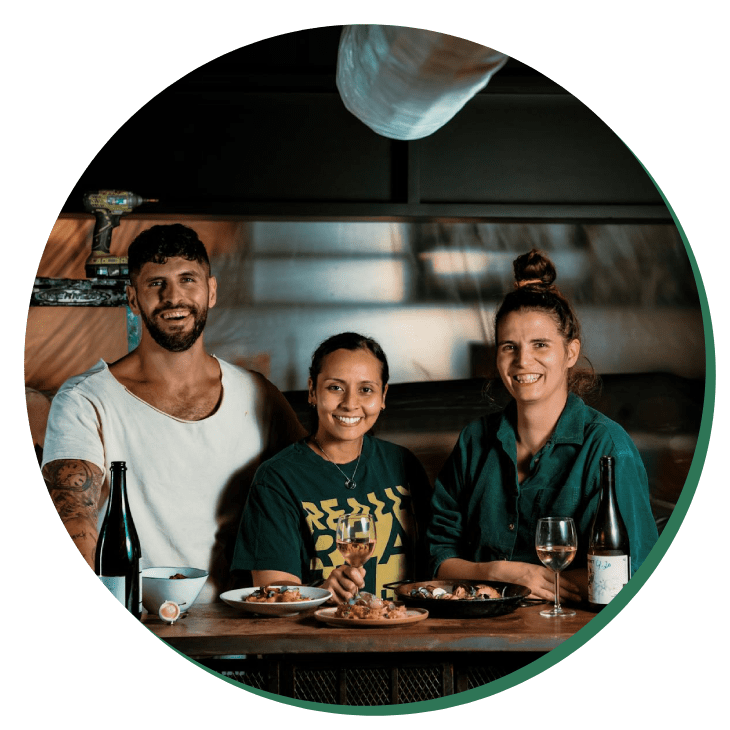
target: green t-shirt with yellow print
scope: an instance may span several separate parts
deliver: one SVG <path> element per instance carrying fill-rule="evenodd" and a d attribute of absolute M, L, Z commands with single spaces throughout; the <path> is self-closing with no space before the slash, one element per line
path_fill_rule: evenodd
<path fill-rule="evenodd" d="M 424 540 L 431 487 L 422 466 L 411 452 L 404 448 L 366 434 L 355 480 L 357 487 L 353 490 L 345 488 L 345 477 L 335 466 L 314 452 L 302 441 L 291 445 L 261 465 L 255 475 L 243 513 L 237 537 L 231 570 L 278 570 L 298 576 L 304 584 L 326 579 L 333 570 L 344 562 L 335 545 L 335 530 L 338 517 L 348 511 L 374 514 L 376 521 L 377 540 L 374 554 L 365 565 L 365 590 L 380 596 L 392 596 L 392 592 L 383 590 L 383 585 L 392 582 L 425 578 Z M 357 461 L 338 465 L 349 478 L 354 473 Z"/>

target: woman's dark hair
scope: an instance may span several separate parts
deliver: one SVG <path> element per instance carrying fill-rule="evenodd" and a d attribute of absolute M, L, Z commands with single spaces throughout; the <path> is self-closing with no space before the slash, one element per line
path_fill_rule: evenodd
<path fill-rule="evenodd" d="M 381 363 L 381 377 L 383 386 L 387 385 L 389 377 L 389 370 L 386 355 L 380 346 L 374 339 L 352 332 L 346 332 L 332 336 L 320 344 L 313 354 L 309 375 L 314 386 L 316 386 L 317 378 L 321 370 L 324 358 L 336 350 L 343 349 L 354 351 L 360 349 L 366 350 L 372 353 Z"/>
<path fill-rule="evenodd" d="M 557 274 L 554 264 L 544 252 L 533 249 L 527 253 L 520 255 L 513 263 L 515 282 L 515 289 L 506 295 L 496 313 L 494 323 L 495 340 L 499 341 L 498 332 L 500 324 L 508 314 L 521 310 L 546 312 L 552 317 L 566 345 L 575 340 L 582 340 L 580 323 L 569 301 L 554 284 Z M 598 379 L 589 361 L 584 356 L 589 368 L 572 367 L 568 374 L 568 388 L 580 396 L 586 396 L 598 387 Z"/>
<path fill-rule="evenodd" d="M 371 352 L 381 363 L 381 379 L 384 388 L 387 384 L 389 377 L 389 370 L 386 356 L 380 345 L 374 339 L 352 332 L 347 332 L 335 335 L 322 342 L 314 352 L 309 372 L 313 388 L 316 388 L 317 378 L 321 371 L 324 359 L 328 355 L 337 350 L 342 349 L 353 351 L 361 349 Z M 316 408 L 312 408 L 309 426 L 311 434 L 316 434 L 318 427 L 318 416 Z"/>
<path fill-rule="evenodd" d="M 128 247 L 128 261 L 130 277 L 133 283 L 144 264 L 149 262 L 163 264 L 170 258 L 179 257 L 200 263 L 210 273 L 210 262 L 205 247 L 194 230 L 181 224 L 171 224 L 167 225 L 156 225 L 141 232 Z"/>

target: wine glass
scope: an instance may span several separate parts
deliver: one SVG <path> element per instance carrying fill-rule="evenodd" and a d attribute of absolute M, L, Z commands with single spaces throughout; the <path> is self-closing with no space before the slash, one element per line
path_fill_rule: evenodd
<path fill-rule="evenodd" d="M 371 556 L 375 548 L 376 542 L 376 530 L 374 517 L 369 514 L 344 514 L 338 518 L 336 530 L 336 544 L 346 563 L 352 567 L 359 568 L 363 566 Z"/>
<path fill-rule="evenodd" d="M 575 525 L 572 518 L 564 517 L 547 517 L 538 519 L 535 541 L 537 554 L 542 563 L 555 573 L 555 604 L 553 608 L 541 611 L 540 615 L 548 617 L 569 616 L 574 616 L 576 612 L 569 609 L 563 609 L 560 604 L 560 572 L 566 568 L 573 560 L 576 554 L 578 541 Z"/>

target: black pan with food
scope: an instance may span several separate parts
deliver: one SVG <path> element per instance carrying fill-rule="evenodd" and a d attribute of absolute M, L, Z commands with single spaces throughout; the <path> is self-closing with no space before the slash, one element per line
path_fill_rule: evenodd
<path fill-rule="evenodd" d="M 451 579 L 452 580 L 437 580 L 409 583 L 392 583 L 385 586 L 394 590 L 395 600 L 400 601 L 411 607 L 427 608 L 430 616 L 445 618 L 458 618 L 485 617 L 502 615 L 513 611 L 530 595 L 530 589 L 521 585 L 496 581 L 484 581 Z M 441 588 L 450 593 L 456 585 L 462 585 L 468 589 L 480 585 L 487 585 L 497 590 L 501 597 L 497 598 L 453 599 L 416 597 L 412 594 L 422 588 Z"/>

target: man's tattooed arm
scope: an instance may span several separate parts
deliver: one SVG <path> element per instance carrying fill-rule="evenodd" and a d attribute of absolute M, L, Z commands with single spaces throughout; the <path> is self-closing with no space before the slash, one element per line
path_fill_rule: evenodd
<path fill-rule="evenodd" d="M 59 515 L 75 544 L 90 566 L 94 568 L 96 545 L 98 537 L 97 527 L 99 500 L 104 473 L 94 464 L 81 460 L 57 460 L 47 463 L 43 469 L 43 475 Z"/>

